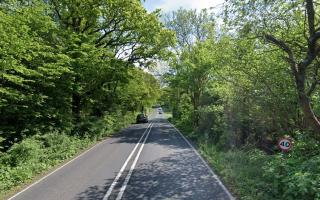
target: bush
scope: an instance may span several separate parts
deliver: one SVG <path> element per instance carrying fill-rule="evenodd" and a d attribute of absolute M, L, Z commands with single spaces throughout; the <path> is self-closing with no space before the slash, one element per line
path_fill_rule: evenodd
<path fill-rule="evenodd" d="M 297 133 L 297 139 L 294 145 L 293 151 L 288 154 L 280 154 L 273 156 L 273 158 L 268 164 L 264 166 L 264 176 L 268 183 L 268 189 L 266 192 L 270 194 L 271 197 L 279 197 L 290 200 L 293 199 L 302 199 L 309 200 L 320 199 L 320 155 L 319 142 L 309 137 L 305 134 Z"/>
<path fill-rule="evenodd" d="M 86 138 L 80 138 L 76 136 L 69 136 L 63 133 L 53 132 L 55 133 L 49 133 L 42 136 L 37 135 L 26 139 L 19 143 L 13 145 L 8 152 L 4 153 L 0 161 L 0 194 L 11 189 L 13 187 L 23 183 L 33 178 L 34 176 L 64 160 L 73 156 L 82 149 L 88 146 L 92 142 Z"/>
<path fill-rule="evenodd" d="M 39 141 L 34 139 L 35 138 L 29 138 L 24 140 L 20 143 L 16 144 L 13 145 L 8 152 L 9 157 L 8 155 L 2 160 L 11 167 L 15 167 L 35 162 L 40 159 L 40 158 L 42 154 L 42 145 Z"/>
<path fill-rule="evenodd" d="M 89 118 L 79 126 L 75 135 L 69 135 L 65 133 L 55 132 L 48 133 L 41 135 L 35 135 L 25 139 L 19 143 L 14 144 L 6 153 L 1 153 L 0 162 L 0 198 L 6 192 L 14 187 L 23 183 L 31 179 L 36 175 L 56 165 L 66 159 L 70 158 L 76 154 L 82 149 L 86 148 L 93 142 L 105 136 L 109 135 L 133 122 L 136 114 L 128 112 L 124 115 L 120 112 L 115 112 L 115 113 L 107 115 L 100 119 Z"/>
<path fill-rule="evenodd" d="M 46 155 L 45 160 L 42 160 L 42 162 L 47 162 L 50 166 L 54 165 L 62 160 L 69 158 L 76 154 L 79 150 L 87 147 L 91 142 L 92 141 L 87 138 L 80 138 L 76 136 L 69 136 L 63 133 L 62 134 L 56 133 L 50 133 L 37 138 L 43 141 L 44 147 L 45 145 L 44 154 Z"/>
<path fill-rule="evenodd" d="M 131 123 L 135 120 L 135 113 L 131 112 L 122 113 L 119 109 L 118 111 L 111 113 L 105 113 L 104 117 L 99 118 L 91 116 L 88 117 L 82 122 L 78 124 L 75 130 L 75 134 L 80 136 L 83 137 L 87 137 L 91 139 L 92 140 L 98 140 L 104 137 L 108 136 L 124 127 L 128 126 Z"/>
<path fill-rule="evenodd" d="M 1 165 L 0 166 L 0 191 L 6 191 L 12 187 L 22 183 L 26 180 L 28 180 L 32 178 L 34 174 L 46 168 L 44 163 L 40 162 L 44 154 L 43 144 L 37 140 L 33 137 L 34 138 L 29 138 L 24 140 L 20 143 L 13 145 L 8 152 L 4 154 L 0 161 Z"/>
<path fill-rule="evenodd" d="M 264 195 L 261 189 L 265 183 L 264 178 L 261 172 L 261 168 L 267 163 L 270 158 L 262 152 L 258 150 L 232 150 L 225 152 L 217 150 L 216 146 L 210 143 L 201 140 L 199 147 L 201 153 L 208 161 L 217 173 L 221 176 L 223 180 L 235 194 L 243 199 L 263 199 L 262 196 Z"/>
<path fill-rule="evenodd" d="M 306 135 L 298 134 L 297 139 L 294 145 L 294 149 L 290 153 L 286 154 L 279 153 L 274 155 L 267 155 L 263 152 L 252 147 L 240 149 L 235 149 L 228 151 L 221 151 L 214 145 L 208 141 L 202 140 L 198 143 L 200 151 L 232 190 L 241 199 L 249 200 L 258 199 L 268 200 L 273 199 L 281 199 L 292 200 L 296 199 L 315 200 L 320 200 L 320 151 L 318 142 L 307 137 Z M 310 152 L 307 155 L 306 151 Z"/>

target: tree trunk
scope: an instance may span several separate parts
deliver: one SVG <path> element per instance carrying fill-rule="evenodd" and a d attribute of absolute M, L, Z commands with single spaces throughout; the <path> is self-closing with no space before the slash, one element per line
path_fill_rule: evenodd
<path fill-rule="evenodd" d="M 308 126 L 312 127 L 314 132 L 318 135 L 317 138 L 320 138 L 319 133 L 320 135 L 320 122 L 319 120 L 314 113 L 312 108 L 311 105 L 309 97 L 305 94 L 299 94 L 299 99 L 301 107 L 306 119 L 307 119 Z"/>
<path fill-rule="evenodd" d="M 320 139 L 320 122 L 313 111 L 310 100 L 309 96 L 306 94 L 305 89 L 305 78 L 304 74 L 300 72 L 295 78 L 296 78 L 296 83 L 298 92 L 299 102 L 302 109 L 302 111 L 307 122 L 307 125 L 312 128 L 314 132 L 314 136 L 319 139 Z"/>

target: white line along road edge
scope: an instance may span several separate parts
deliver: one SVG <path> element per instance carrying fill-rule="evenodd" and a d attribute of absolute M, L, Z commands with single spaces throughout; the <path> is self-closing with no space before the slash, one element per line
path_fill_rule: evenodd
<path fill-rule="evenodd" d="M 104 140 L 100 142 L 84 152 L 79 155 L 66 163 L 56 169 L 50 173 L 46 175 L 40 179 L 30 185 L 25 188 L 8 199 L 6 200 L 12 200 L 19 195 L 27 190 L 40 182 L 56 172 L 66 166 L 74 161 L 87 153 L 97 147 L 104 142 L 106 141 Z"/>
<path fill-rule="evenodd" d="M 116 200 L 121 200 L 122 197 L 129 181 L 134 169 L 139 158 L 144 146 L 145 142 L 146 142 L 149 135 L 151 131 L 152 127 L 153 126 L 151 126 L 148 133 L 143 142 L 139 150 L 131 167 L 129 173 L 128 173 L 117 197 Z"/>
<path fill-rule="evenodd" d="M 118 173 L 116 177 L 109 188 L 103 199 L 103 200 L 107 200 L 111 194 L 115 186 L 117 185 L 118 181 L 125 169 L 132 156 L 133 156 L 135 152 L 142 140 L 147 131 L 151 127 L 152 127 L 152 122 L 146 129 L 141 137 L 132 151 L 123 165 Z M 151 132 L 149 130 L 148 134 Z M 146 136 L 148 137 L 148 135 Z M 145 140 L 144 141 L 145 143 Z"/>
<path fill-rule="evenodd" d="M 208 169 L 212 175 L 217 181 L 218 183 L 222 188 L 225 192 L 229 198 L 231 200 L 235 200 L 235 199 L 224 185 L 220 180 L 218 176 L 214 173 L 212 169 L 199 153 L 193 146 L 185 137 L 174 125 L 168 122 L 180 135 L 192 149 L 205 165 Z"/>

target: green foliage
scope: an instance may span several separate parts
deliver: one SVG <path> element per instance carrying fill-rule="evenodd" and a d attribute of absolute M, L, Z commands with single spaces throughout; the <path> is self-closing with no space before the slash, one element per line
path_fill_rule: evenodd
<path fill-rule="evenodd" d="M 231 0 L 224 4 L 225 17 L 224 22 L 217 30 L 203 31 L 205 38 L 197 38 L 194 33 L 193 19 L 199 17 L 192 11 L 181 10 L 173 12 L 166 22 L 167 27 L 175 31 L 179 46 L 175 50 L 175 55 L 170 61 L 170 70 L 165 78 L 168 84 L 165 103 L 169 101 L 173 116 L 172 121 L 192 139 L 197 142 L 209 160 L 241 199 L 319 199 L 319 106 L 319 55 L 314 52 L 319 50 L 319 4 L 314 1 L 274 1 L 252 0 L 245 1 Z M 289 136 L 295 139 L 294 149 L 289 155 L 278 155 L 276 144 L 278 139 L 284 136 Z M 201 24 L 205 27 L 206 21 Z"/>
<path fill-rule="evenodd" d="M 78 137 L 68 136 L 64 134 L 56 132 L 57 133 L 51 133 L 41 136 L 36 135 L 12 146 L 8 152 L 4 153 L 0 160 L 0 171 L 1 169 L 0 181 L 1 195 L 2 195 L 13 187 L 23 183 L 29 180 L 34 177 L 34 176 L 64 160 L 73 156 L 81 149 L 87 147 L 90 142 L 89 140 L 77 138 Z"/>
<path fill-rule="evenodd" d="M 318 75 L 319 65 L 319 54 L 317 53 L 319 46 L 319 23 L 320 19 L 317 13 L 319 10 L 319 4 L 315 1 L 301 1 L 303 0 L 291 1 L 282 0 L 276 1 L 250 0 L 245 3 L 236 0 L 232 0 L 226 3 L 225 11 L 226 17 L 225 21 L 232 25 L 232 29 L 236 28 L 238 37 L 254 37 L 263 39 L 260 48 L 278 51 L 277 55 L 282 55 L 282 60 L 290 70 L 291 73 L 287 75 L 294 81 L 294 89 L 297 94 L 297 101 L 303 113 L 307 126 L 313 130 L 310 134 L 319 139 L 320 122 L 316 112 L 318 102 L 314 101 L 318 95 L 319 73 Z"/>
<path fill-rule="evenodd" d="M 264 176 L 268 184 L 269 190 L 265 191 L 273 198 L 278 197 L 289 199 L 320 199 L 319 185 L 320 175 L 320 171 L 319 167 L 320 163 L 320 159 L 319 142 L 309 137 L 307 137 L 298 133 L 297 140 L 294 145 L 294 150 L 288 154 L 281 154 L 274 156 L 274 159 L 270 161 L 267 165 L 263 167 L 264 171 Z"/>
<path fill-rule="evenodd" d="M 41 12 L 44 12 L 44 8 L 40 7 L 36 9 L 23 8 L 15 13 L 0 11 L 0 35 L 1 39 L 0 43 L 1 88 L 0 87 L 1 99 L 0 106 L 1 114 L 1 126 L 3 137 L 11 141 L 15 138 L 21 139 L 22 135 L 26 135 L 30 134 L 31 130 L 40 130 L 55 126 L 60 127 L 69 123 L 68 118 L 68 109 L 64 109 L 68 102 L 68 98 L 67 94 L 70 89 L 71 85 L 68 79 L 72 74 L 67 65 L 69 58 L 59 52 L 59 50 L 48 44 L 42 33 L 45 32 L 49 35 L 53 35 L 58 31 L 56 27 L 49 17 L 39 16 Z M 41 31 L 33 29 L 41 27 Z"/>
<path fill-rule="evenodd" d="M 189 48 L 197 41 L 203 41 L 212 36 L 215 24 L 215 20 L 213 15 L 210 11 L 206 9 L 202 9 L 201 11 L 193 10 L 188 10 L 181 8 L 176 11 L 171 12 L 173 13 L 168 13 L 164 16 L 165 24 L 168 28 L 172 30 L 176 33 L 178 49 L 183 50 L 183 48 Z"/>
<path fill-rule="evenodd" d="M 15 0 L 11 1 L 0 1 L 0 64 L 1 68 L 0 81 L 0 109 L 1 113 L 0 122 L 1 149 L 8 150 L 14 143 L 36 134 L 54 131 L 63 131 L 80 135 L 85 133 L 79 133 L 80 127 L 91 126 L 89 120 L 100 121 L 106 113 L 119 113 L 125 117 L 127 111 L 136 112 L 142 107 L 151 105 L 159 96 L 159 84 L 155 78 L 149 74 L 137 69 L 139 67 L 149 67 L 157 58 L 166 58 L 169 52 L 166 48 L 174 43 L 174 34 L 163 27 L 159 20 L 159 12 L 149 13 L 142 6 L 140 1 L 133 1 L 127 2 L 118 0 L 90 1 L 59 1 L 54 0 L 46 1 L 33 0 L 24 3 L 20 1 Z"/>
<path fill-rule="evenodd" d="M 304 154 L 306 143 L 310 142 L 311 138 L 300 138 L 295 144 L 294 151 L 288 154 L 267 155 L 261 151 L 255 150 L 250 150 L 252 147 L 235 150 L 223 151 L 217 150 L 216 146 L 203 140 L 199 144 L 199 148 L 202 154 L 210 163 L 231 189 L 234 193 L 242 199 L 298 199 L 320 199 L 319 183 L 320 173 L 319 168 L 320 162 L 318 146 L 314 146 L 316 142 L 312 140 L 312 149 L 307 149 L 313 152 L 314 156 L 302 157 L 301 154 Z"/>
<path fill-rule="evenodd" d="M 2 193 L 17 185 L 29 180 L 37 174 L 76 154 L 81 149 L 88 146 L 91 142 L 111 134 L 126 126 L 134 121 L 135 113 L 153 104 L 161 94 L 159 81 L 150 74 L 143 71 L 146 67 L 151 67 L 159 59 L 165 59 L 171 54 L 167 49 L 175 43 L 174 33 L 163 26 L 159 19 L 160 12 L 148 13 L 142 5 L 141 1 L 105 0 L 92 0 L 88 1 L 80 0 L 51 0 L 47 1 L 37 0 L 26 1 L 14 0 L 0 1 L 0 141 L 0 189 Z"/>
<path fill-rule="evenodd" d="M 106 136 L 110 135 L 134 122 L 135 118 L 134 113 L 129 113 L 123 114 L 119 112 L 106 115 L 100 119 L 92 120 L 92 119 L 85 124 L 82 124 L 82 130 L 84 134 L 81 136 L 72 136 L 62 132 L 53 132 L 40 135 L 35 135 L 26 139 L 19 143 L 14 144 L 7 153 L 2 153 L 0 159 L 0 197 L 13 188 L 31 180 L 35 176 L 53 167 L 67 159 L 71 158 L 77 154 L 81 150 L 86 148 L 90 145 Z"/>

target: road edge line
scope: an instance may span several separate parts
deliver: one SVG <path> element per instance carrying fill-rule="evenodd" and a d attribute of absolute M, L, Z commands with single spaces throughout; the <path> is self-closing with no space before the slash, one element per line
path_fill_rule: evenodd
<path fill-rule="evenodd" d="M 143 133 L 141 137 L 135 146 L 120 169 L 120 170 L 110 186 L 105 194 L 103 198 L 103 200 L 107 200 L 110 196 L 111 195 L 114 188 L 117 184 L 119 179 L 124 171 L 127 165 L 136 151 L 136 150 L 138 147 L 143 138 L 148 131 L 149 127 L 151 131 L 151 128 L 153 123 L 150 123 L 149 125 Z"/>
<path fill-rule="evenodd" d="M 192 149 L 205 165 L 208 169 L 212 175 L 217 181 L 218 183 L 222 188 L 230 199 L 231 200 L 235 200 L 235 196 L 234 198 L 229 191 L 222 182 L 219 178 L 213 171 L 213 170 L 204 159 L 200 154 L 194 147 L 187 139 L 172 123 L 168 122 L 180 135 L 185 141 Z"/>
<path fill-rule="evenodd" d="M 83 152 L 79 155 L 70 160 L 66 163 L 57 168 L 48 174 L 44 176 L 38 180 L 29 185 L 25 188 L 19 192 L 15 194 L 6 200 L 12 200 L 16 197 L 20 195 L 22 193 L 26 191 L 35 185 L 39 183 L 45 179 L 61 169 L 71 163 L 77 159 L 81 157 L 90 151 L 102 144 L 102 143 L 106 141 L 105 140 L 101 141 L 90 148 Z"/>

